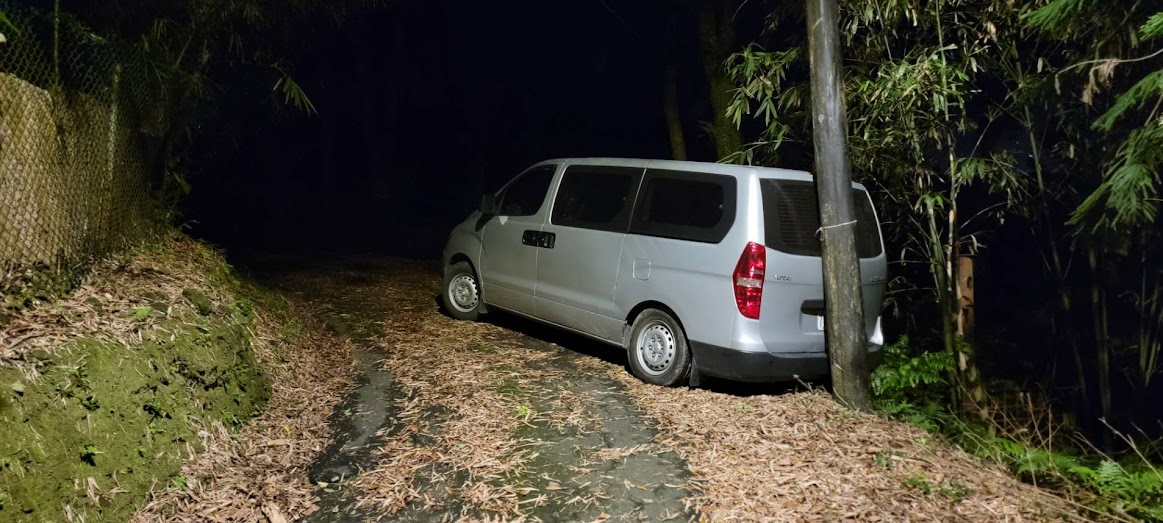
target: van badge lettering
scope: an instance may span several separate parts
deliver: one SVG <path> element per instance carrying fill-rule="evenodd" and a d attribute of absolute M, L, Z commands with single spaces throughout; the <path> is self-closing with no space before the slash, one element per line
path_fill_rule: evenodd
<path fill-rule="evenodd" d="M 773 279 L 776 281 L 788 282 L 792 281 L 790 277 L 785 275 L 775 275 Z"/>

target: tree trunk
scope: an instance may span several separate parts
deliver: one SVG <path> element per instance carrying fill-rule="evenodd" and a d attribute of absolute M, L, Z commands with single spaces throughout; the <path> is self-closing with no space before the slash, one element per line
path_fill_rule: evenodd
<path fill-rule="evenodd" d="M 817 186 L 823 242 L 822 260 L 826 309 L 825 337 L 830 358 L 834 395 L 839 403 L 856 410 L 871 410 L 870 371 L 867 360 L 867 342 L 864 328 L 860 273 L 855 241 L 855 224 L 847 144 L 848 129 L 844 106 L 840 65 L 840 43 L 835 0 L 807 0 L 807 18 L 811 75 L 811 101 Z"/>
<path fill-rule="evenodd" d="M 1080 348 L 1074 332 L 1070 289 L 1066 284 L 1065 273 L 1057 243 L 1052 240 L 1049 244 L 1049 253 L 1045 256 L 1053 273 L 1052 277 L 1058 290 L 1059 306 L 1062 319 L 1061 325 L 1054 321 L 1054 330 L 1069 346 L 1075 369 L 1077 383 L 1079 387 L 1078 402 L 1085 411 L 1088 398 L 1087 377 Z M 1043 166 L 1041 160 L 1041 149 L 1035 130 L 1035 124 L 1028 104 L 1023 109 L 1023 123 L 1026 128 L 1038 191 L 1036 197 L 1043 238 L 1058 238 L 1046 203 L 1048 195 L 1044 179 Z M 1027 81 L 1020 63 L 1016 66 L 1018 80 L 1023 83 Z"/>
<path fill-rule="evenodd" d="M 1160 306 L 1160 301 L 1163 297 L 1159 277 L 1155 276 L 1152 283 L 1148 284 L 1149 275 L 1158 271 L 1149 270 L 1151 260 L 1148 255 L 1151 238 L 1150 231 L 1144 230 L 1141 235 L 1140 244 L 1140 265 L 1141 269 L 1140 280 L 1140 322 L 1139 363 L 1141 385 L 1144 390 L 1149 390 L 1152 379 L 1156 373 L 1160 353 L 1159 330 L 1160 323 L 1163 319 L 1163 311 Z"/>
<path fill-rule="evenodd" d="M 1091 247 L 1088 253 L 1088 260 L 1092 275 L 1091 290 L 1091 296 L 1093 311 L 1094 330 L 1096 339 L 1097 357 L 1097 382 L 1102 418 L 1109 419 L 1111 407 L 1110 368 L 1109 338 L 1108 327 L 1108 312 L 1102 275 L 1103 267 L 1102 260 L 1095 248 Z M 1109 430 L 1103 432 L 1104 447 L 1109 451 L 1112 447 L 1112 439 L 1111 434 Z"/>
<path fill-rule="evenodd" d="M 958 281 L 957 292 L 960 309 L 957 326 L 959 334 L 968 341 L 972 342 L 974 337 L 975 318 L 974 303 L 974 267 L 973 258 L 961 254 L 958 261 Z"/>
<path fill-rule="evenodd" d="M 714 143 L 718 160 L 725 159 L 742 150 L 742 141 L 738 129 L 728 116 L 727 111 L 732 100 L 733 80 L 727 75 L 724 64 L 730 54 L 735 50 L 736 38 L 731 3 L 722 1 L 704 1 L 700 4 L 699 19 L 699 35 L 702 52 L 703 67 L 709 90 L 709 96 L 713 117 L 706 127 Z"/>
<path fill-rule="evenodd" d="M 952 347 L 958 378 L 957 382 L 961 389 L 959 406 L 964 413 L 976 415 L 981 421 L 989 418 L 989 410 L 986 404 L 986 392 L 976 365 L 975 349 L 972 337 L 967 335 L 961 320 L 963 308 L 960 285 L 961 279 L 960 275 L 961 259 L 959 235 L 959 223 L 957 202 L 958 188 L 957 158 L 953 151 L 953 142 L 950 138 L 949 145 L 950 179 L 954 182 L 950 188 L 947 243 L 945 247 L 945 265 L 948 299 L 944 313 L 950 317 L 946 323 L 956 328 Z"/>
<path fill-rule="evenodd" d="M 945 247 L 941 240 L 940 230 L 937 224 L 935 209 L 930 207 L 927 211 L 929 229 L 930 267 L 933 274 L 942 328 L 942 337 L 944 349 L 955 363 L 958 356 L 956 327 L 953 320 L 953 301 Z M 964 396 L 960 372 L 955 368 L 950 370 L 951 398 L 951 405 L 962 405 Z"/>
<path fill-rule="evenodd" d="M 973 258 L 958 254 L 958 265 L 956 271 L 957 333 L 961 342 L 958 346 L 958 366 L 966 391 L 964 409 L 975 414 L 982 420 L 988 419 L 990 415 L 985 388 L 981 382 L 975 360 L 973 272 Z"/>
<path fill-rule="evenodd" d="M 668 63 L 666 67 L 666 73 L 664 81 L 664 108 L 673 160 L 687 160 L 685 138 L 677 95 L 677 70 L 673 63 Z"/>

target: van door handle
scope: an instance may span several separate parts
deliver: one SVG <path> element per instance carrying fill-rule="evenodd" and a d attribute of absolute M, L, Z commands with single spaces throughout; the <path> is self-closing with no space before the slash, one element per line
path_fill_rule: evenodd
<path fill-rule="evenodd" d="M 551 233 L 532 230 L 524 230 L 522 236 L 522 243 L 525 245 L 552 249 L 555 244 L 555 234 Z"/>

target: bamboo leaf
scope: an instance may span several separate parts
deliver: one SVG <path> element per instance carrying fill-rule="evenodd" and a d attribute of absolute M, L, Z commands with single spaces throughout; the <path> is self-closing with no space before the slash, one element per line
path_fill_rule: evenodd
<path fill-rule="evenodd" d="M 1095 0 L 1053 0 L 1039 8 L 1021 15 L 1021 19 L 1028 27 L 1051 31 L 1060 29 L 1075 16 L 1079 14 Z"/>
<path fill-rule="evenodd" d="M 1140 28 L 1140 35 L 1145 39 L 1150 39 L 1163 35 L 1163 11 L 1153 14 L 1144 25 Z"/>
<path fill-rule="evenodd" d="M 273 89 L 282 92 L 284 97 L 284 102 L 310 115 L 317 114 L 317 110 L 305 92 L 297 82 L 291 77 L 284 72 L 275 85 Z"/>
<path fill-rule="evenodd" d="M 1129 109 L 1142 105 L 1145 101 L 1163 93 L 1163 70 L 1158 70 L 1146 76 L 1117 98 L 1111 108 L 1094 122 L 1093 129 L 1109 132 L 1119 118 Z"/>
<path fill-rule="evenodd" d="M 0 10 L 0 23 L 2 23 L 4 27 L 11 29 L 12 33 L 17 35 L 21 34 L 19 30 L 9 19 L 4 11 Z M 0 43 L 4 42 L 2 33 L 0 35 Z"/>

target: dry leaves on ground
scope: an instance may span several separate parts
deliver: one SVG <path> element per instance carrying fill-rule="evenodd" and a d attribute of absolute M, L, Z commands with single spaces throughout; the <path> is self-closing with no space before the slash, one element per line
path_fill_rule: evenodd
<path fill-rule="evenodd" d="M 1082 519 L 1072 504 L 1031 486 L 907 424 L 846 411 L 820 391 L 744 397 L 705 389 L 659 388 L 636 380 L 621 366 L 590 357 L 577 358 L 578 372 L 606 373 L 624 383 L 637 404 L 657 424 L 659 445 L 684 457 L 694 475 L 688 487 L 695 491 L 689 501 L 705 521 L 830 521 L 844 518 L 863 521 L 1045 521 Z M 505 395 L 493 394 L 492 388 L 502 376 L 494 363 L 550 355 L 538 351 L 504 349 L 507 331 L 491 325 L 452 322 L 419 306 L 389 320 L 386 342 L 393 356 L 385 363 L 406 386 L 412 399 L 403 416 L 409 426 L 383 449 L 383 463 L 359 479 L 368 489 L 364 504 L 395 510 L 421 499 L 420 506 L 436 506 L 448 500 L 425 498 L 416 482 L 418 472 L 435 473 L 435 482 L 448 482 L 453 498 L 497 510 L 497 518 L 517 518 L 521 512 L 503 508 L 517 498 L 513 492 L 493 487 L 493 482 L 443 476 L 438 471 L 472 470 L 471 477 L 500 479 L 521 468 L 518 442 L 507 435 L 514 427 L 514 420 L 485 414 L 508 411 L 515 406 Z M 421 405 L 438 405 L 452 413 L 448 418 L 480 421 L 428 431 L 422 422 L 432 414 Z M 415 270 L 404 276 L 418 287 L 393 289 L 399 299 L 431 298 L 431 290 L 419 284 L 426 278 Z M 460 444 L 479 441 L 484 449 L 508 450 L 509 462 L 476 461 L 488 452 L 461 453 Z M 525 368 L 519 378 L 527 390 L 546 390 L 544 380 L 556 380 Z M 615 460 L 640 449 L 611 447 L 592 456 L 589 461 Z M 436 444 L 423 448 L 412 439 L 422 433 L 436 438 Z M 482 346 L 499 346 L 500 352 L 478 350 Z M 561 418 L 561 413 L 550 413 L 545 419 Z"/>
<path fill-rule="evenodd" d="M 742 397 L 699 389 L 665 389 L 643 383 L 610 365 L 594 365 L 595 372 L 603 368 L 626 383 L 639 405 L 660 424 L 659 444 L 678 452 L 689 464 L 698 493 L 691 500 L 701 511 L 706 521 L 831 521 L 843 518 L 870 521 L 1036 521 L 1083 520 L 1068 502 L 1020 481 L 999 469 L 938 441 L 920 429 L 873 415 L 846 411 L 821 391 Z"/>
<path fill-rule="evenodd" d="M 306 324 L 306 335 L 289 347 L 269 314 L 261 311 L 257 323 L 256 356 L 270 377 L 273 390 L 267 408 L 235 436 L 217 422 L 198 431 L 206 449 L 183 464 L 181 475 L 186 485 L 172 485 L 154 495 L 151 501 L 135 515 L 135 523 L 183 521 L 232 521 L 277 523 L 298 519 L 317 510 L 317 498 L 305 470 L 330 441 L 331 431 L 327 421 L 334 406 L 351 386 L 351 342 L 326 334 L 297 303 L 291 305 Z"/>
<path fill-rule="evenodd" d="M 382 364 L 393 373 L 405 396 L 397 415 L 403 428 L 386 436 L 374 467 L 359 475 L 354 482 L 365 492 L 358 505 L 391 515 L 411 504 L 423 509 L 459 504 L 466 515 L 472 509 L 510 517 L 516 514 L 518 490 L 500 486 L 506 477 L 520 471 L 529 450 L 520 448 L 520 441 L 513 435 L 522 422 L 521 406 L 514 398 L 501 392 L 504 385 L 520 383 L 528 379 L 505 368 L 505 364 L 521 356 L 502 346 L 484 349 L 491 326 L 457 322 L 443 318 L 435 319 L 425 314 L 404 312 L 387 320 L 385 342 L 389 354 Z"/>
<path fill-rule="evenodd" d="M 72 339 L 91 338 L 132 346 L 141 342 L 142 336 L 164 318 L 196 316 L 195 308 L 183 295 L 184 289 L 195 289 L 205 294 L 213 306 L 231 302 L 219 287 L 211 286 L 207 268 L 225 268 L 224 263 L 208 248 L 191 240 L 171 239 L 159 247 L 125 256 L 111 258 L 98 263 L 71 294 L 33 308 L 20 311 L 0 327 L 0 365 L 13 365 L 34 374 L 34 366 L 26 364 L 24 356 L 35 350 L 56 351 Z"/>

